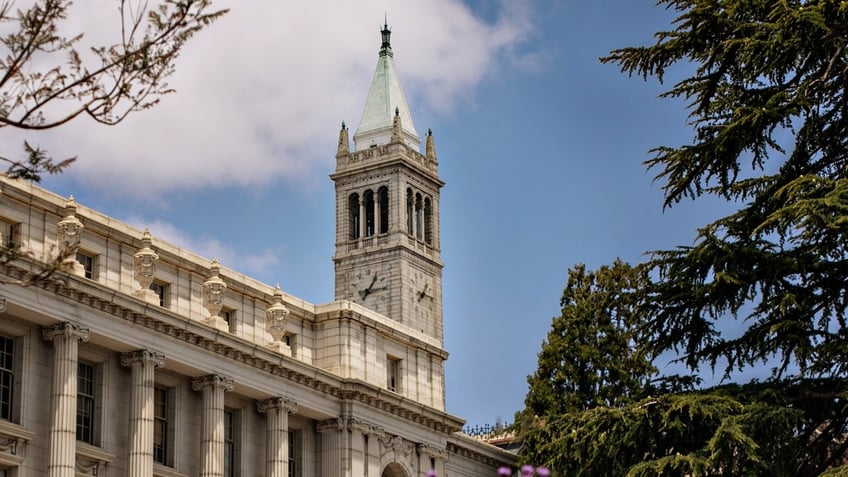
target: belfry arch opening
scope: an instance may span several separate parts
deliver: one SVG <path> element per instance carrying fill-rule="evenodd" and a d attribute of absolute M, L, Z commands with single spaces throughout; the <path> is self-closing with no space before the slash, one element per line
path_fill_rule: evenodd
<path fill-rule="evenodd" d="M 424 237 L 425 241 L 428 245 L 432 245 L 432 238 L 433 234 L 432 227 L 432 216 L 433 218 L 432 206 L 430 198 L 426 197 L 424 200 L 423 215 L 424 213 Z"/>
<path fill-rule="evenodd" d="M 365 214 L 365 236 L 368 237 L 375 235 L 375 203 L 373 191 L 367 190 L 363 195 Z"/>
<path fill-rule="evenodd" d="M 389 200 L 388 189 L 386 186 L 379 188 L 377 196 L 378 196 L 379 214 L 379 233 L 381 234 L 388 233 L 389 227 Z"/>
<path fill-rule="evenodd" d="M 360 201 L 358 193 L 354 193 L 349 196 L 348 204 L 349 214 L 349 240 L 356 240 L 360 238 Z"/>

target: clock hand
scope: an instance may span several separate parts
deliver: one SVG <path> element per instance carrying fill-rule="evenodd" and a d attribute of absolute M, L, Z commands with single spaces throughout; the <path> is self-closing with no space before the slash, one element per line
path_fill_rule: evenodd
<path fill-rule="evenodd" d="M 377 279 L 377 275 L 376 272 L 373 276 L 372 280 L 368 287 L 364 289 L 359 291 L 360 297 L 364 300 L 372 291 L 374 285 Z"/>

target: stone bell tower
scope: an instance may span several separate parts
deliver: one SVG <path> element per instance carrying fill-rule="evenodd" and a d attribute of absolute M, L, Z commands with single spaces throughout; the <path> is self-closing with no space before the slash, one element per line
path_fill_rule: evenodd
<path fill-rule="evenodd" d="M 440 256 L 439 195 L 443 184 L 438 175 L 438 166 L 432 132 L 426 133 L 424 154 L 420 153 L 421 140 L 415 128 L 396 68 L 390 43 L 391 30 L 384 24 L 377 65 L 359 125 L 353 137 L 354 149 L 350 150 L 349 131 L 343 122 L 339 136 L 336 172 L 330 176 L 335 183 L 336 209 L 335 299 L 350 300 L 423 332 L 443 343 L 442 302 L 442 264 Z"/>

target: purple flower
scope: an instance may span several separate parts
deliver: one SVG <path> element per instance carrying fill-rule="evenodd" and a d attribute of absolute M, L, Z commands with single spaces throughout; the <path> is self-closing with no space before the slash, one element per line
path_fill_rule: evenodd
<path fill-rule="evenodd" d="M 550 474 L 550 470 L 544 467 L 537 467 L 536 472 L 537 476 L 542 477 L 549 477 L 551 473 Z"/>
<path fill-rule="evenodd" d="M 533 475 L 534 470 L 532 466 L 530 465 L 525 465 L 520 468 L 520 475 L 525 477 L 529 477 Z"/>
<path fill-rule="evenodd" d="M 437 477 L 437 474 L 435 470 L 432 469 L 428 471 L 426 475 L 428 477 Z"/>
<path fill-rule="evenodd" d="M 512 471 L 509 467 L 503 466 L 501 466 L 498 470 L 498 476 L 503 477 L 508 477 L 512 475 Z"/>

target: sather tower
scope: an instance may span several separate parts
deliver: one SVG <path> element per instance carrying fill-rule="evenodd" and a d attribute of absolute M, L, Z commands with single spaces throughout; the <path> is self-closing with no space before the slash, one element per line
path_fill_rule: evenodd
<path fill-rule="evenodd" d="M 425 333 L 443 343 L 442 301 L 442 264 L 440 256 L 439 191 L 444 184 L 440 179 L 433 138 L 429 131 L 426 137 L 424 154 L 419 153 L 421 140 L 415 128 L 393 59 L 388 26 L 384 24 L 377 66 L 359 125 L 353 137 L 354 149 L 350 150 L 348 130 L 343 123 L 339 137 L 336 172 L 330 176 L 335 181 L 336 201 L 335 299 L 351 300 Z"/>

